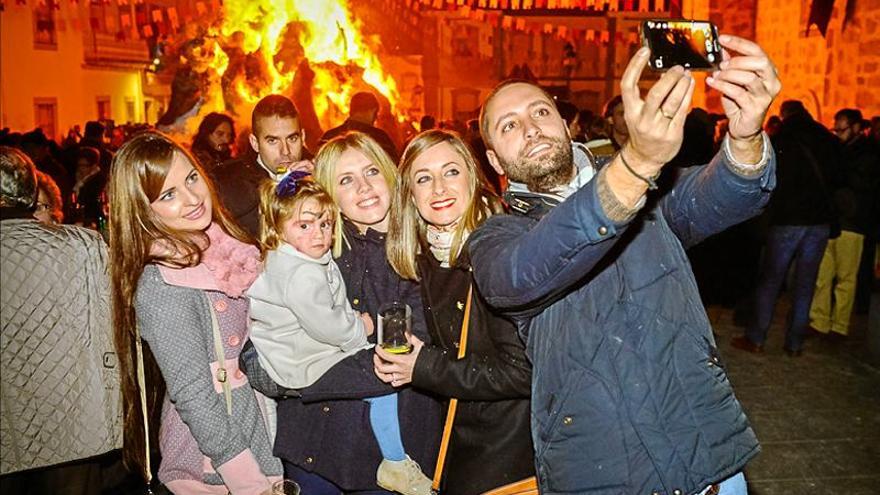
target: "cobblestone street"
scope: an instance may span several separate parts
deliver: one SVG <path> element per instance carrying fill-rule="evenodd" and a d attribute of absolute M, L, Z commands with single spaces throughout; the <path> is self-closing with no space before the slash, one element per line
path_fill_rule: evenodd
<path fill-rule="evenodd" d="M 854 315 L 849 340 L 835 343 L 818 338 L 808 339 L 802 357 L 792 358 L 783 354 L 782 343 L 787 304 L 782 296 L 763 354 L 751 354 L 730 347 L 730 338 L 741 334 L 742 329 L 732 323 L 732 311 L 713 307 L 709 310 L 718 342 L 737 396 L 743 404 L 762 445 L 762 453 L 746 469 L 750 495 L 814 494 L 880 495 L 880 369 L 869 362 L 866 346 L 867 315 Z"/>

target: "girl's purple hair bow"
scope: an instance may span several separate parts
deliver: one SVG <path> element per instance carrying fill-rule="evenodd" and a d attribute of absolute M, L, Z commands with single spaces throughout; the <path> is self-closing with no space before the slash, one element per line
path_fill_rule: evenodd
<path fill-rule="evenodd" d="M 305 171 L 295 170 L 284 175 L 276 187 L 276 195 L 280 198 L 284 198 L 292 196 L 296 193 L 298 182 L 303 179 L 311 175 L 310 173 Z"/>

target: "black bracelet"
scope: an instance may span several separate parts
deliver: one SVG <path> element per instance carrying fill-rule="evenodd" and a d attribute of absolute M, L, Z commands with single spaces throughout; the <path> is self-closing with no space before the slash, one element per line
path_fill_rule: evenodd
<path fill-rule="evenodd" d="M 649 190 L 654 190 L 658 189 L 656 182 L 652 179 L 643 176 L 634 171 L 627 162 L 623 155 L 623 151 L 622 149 L 617 153 L 625 167 L 632 175 L 641 180 L 647 184 Z"/>

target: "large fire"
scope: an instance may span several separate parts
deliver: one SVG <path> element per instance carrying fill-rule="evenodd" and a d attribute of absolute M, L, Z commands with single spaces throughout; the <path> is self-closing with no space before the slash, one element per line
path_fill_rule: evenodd
<path fill-rule="evenodd" d="M 376 55 L 380 45 L 378 39 L 365 36 L 359 22 L 353 17 L 344 0 L 225 0 L 220 18 L 208 29 L 207 42 L 201 49 L 201 70 L 206 71 L 209 89 L 203 92 L 199 116 L 211 111 L 234 113 L 244 121 L 255 103 L 266 94 L 277 93 L 293 96 L 298 87 L 310 90 L 315 112 L 324 130 L 339 123 L 347 114 L 349 100 L 355 92 L 370 89 L 377 91 L 388 101 L 389 110 L 396 115 L 404 114 L 398 107 L 400 99 L 395 81 L 387 74 Z M 190 128 L 198 122 L 188 122 L 186 127 Z"/>

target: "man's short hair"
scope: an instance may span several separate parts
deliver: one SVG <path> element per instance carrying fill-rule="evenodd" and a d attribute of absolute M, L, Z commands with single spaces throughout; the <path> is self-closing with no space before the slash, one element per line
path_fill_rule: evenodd
<path fill-rule="evenodd" d="M 571 125 L 578 117 L 578 108 L 572 103 L 567 101 L 558 100 L 556 103 L 556 107 L 560 115 L 565 121 L 567 125 Z"/>
<path fill-rule="evenodd" d="M 349 114 L 359 114 L 374 111 L 378 111 L 379 107 L 379 103 L 378 100 L 374 94 L 370 92 L 358 92 L 352 96 L 350 103 L 350 109 Z"/>
<path fill-rule="evenodd" d="M 85 160 L 91 165 L 99 164 L 100 160 L 100 151 L 96 148 L 89 146 L 81 146 L 77 152 L 77 160 Z"/>
<path fill-rule="evenodd" d="M 612 117 L 615 108 L 619 105 L 623 103 L 622 95 L 616 95 L 607 101 L 603 109 L 603 118 L 608 118 Z"/>
<path fill-rule="evenodd" d="M 259 119 L 269 117 L 298 119 L 298 112 L 293 102 L 288 98 L 282 95 L 272 94 L 261 99 L 256 105 L 252 113 L 252 123 L 251 127 L 253 135 L 258 135 L 258 128 L 257 123 Z"/>
<path fill-rule="evenodd" d="M 84 131 L 83 137 L 89 139 L 94 139 L 99 140 L 103 138 L 105 131 L 105 126 L 101 122 L 95 121 L 88 121 L 85 126 Z"/>
<path fill-rule="evenodd" d="M 30 158 L 21 151 L 17 149 L 5 146 L 0 146 L 0 205 L 6 207 L 33 208 L 37 198 L 37 186 L 36 169 Z"/>
<path fill-rule="evenodd" d="M 432 129 L 436 127 L 436 119 L 431 115 L 424 115 L 420 120 L 419 132 L 423 132 Z"/>
<path fill-rule="evenodd" d="M 26 147 L 42 147 L 48 145 L 48 139 L 41 128 L 37 128 L 22 135 L 21 146 Z"/>
<path fill-rule="evenodd" d="M 511 78 L 501 82 L 492 89 L 483 102 L 481 108 L 479 117 L 480 127 L 480 134 L 488 149 L 492 149 L 491 141 L 489 135 L 489 127 L 488 116 L 486 110 L 491 100 L 503 89 L 508 86 L 515 84 L 525 84 L 533 87 L 537 89 L 547 97 L 550 102 L 555 102 L 555 99 L 545 90 L 535 83 L 531 81 L 523 79 Z"/>
<path fill-rule="evenodd" d="M 780 107 L 780 114 L 783 120 L 785 120 L 790 117 L 797 116 L 809 115 L 809 113 L 806 109 L 802 101 L 798 100 L 785 100 Z"/>
<path fill-rule="evenodd" d="M 849 108 L 845 108 L 838 111 L 835 115 L 835 120 L 840 119 L 846 119 L 849 125 L 857 125 L 861 126 L 863 122 L 863 116 L 861 111 L 857 109 Z"/>

